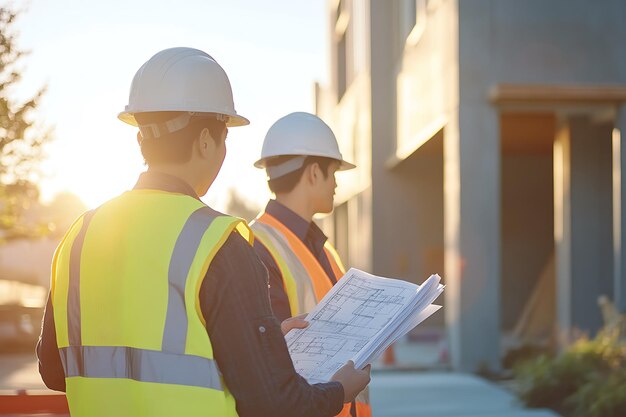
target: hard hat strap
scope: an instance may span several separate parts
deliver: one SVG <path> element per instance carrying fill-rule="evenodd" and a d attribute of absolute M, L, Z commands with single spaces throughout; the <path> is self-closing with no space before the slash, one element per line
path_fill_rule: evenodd
<path fill-rule="evenodd" d="M 288 160 L 280 164 L 275 165 L 266 167 L 266 171 L 269 179 L 275 179 L 283 176 L 295 171 L 299 169 L 303 166 L 307 156 L 297 156 Z"/>
<path fill-rule="evenodd" d="M 219 121 L 226 123 L 229 121 L 229 116 L 219 113 L 206 113 L 192 112 L 188 112 L 188 114 L 194 117 L 208 117 L 213 118 Z"/>
<path fill-rule="evenodd" d="M 187 127 L 192 117 L 192 113 L 184 113 L 176 117 L 165 122 L 159 123 L 149 123 L 140 125 L 139 128 L 144 139 L 158 138 L 166 134 L 173 133 Z"/>

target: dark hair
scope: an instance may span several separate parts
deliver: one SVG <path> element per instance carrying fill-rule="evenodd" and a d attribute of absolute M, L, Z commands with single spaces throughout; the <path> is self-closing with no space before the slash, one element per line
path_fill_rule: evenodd
<path fill-rule="evenodd" d="M 183 163 L 190 160 L 192 153 L 193 145 L 198 138 L 203 129 L 208 128 L 211 136 L 219 145 L 222 138 L 222 132 L 226 127 L 224 122 L 219 120 L 213 116 L 204 114 L 200 116 L 192 116 L 187 126 L 179 130 L 172 133 L 167 133 L 157 138 L 143 138 L 140 144 L 141 152 L 145 162 L 148 165 L 168 163 Z M 140 126 L 150 124 L 161 124 L 180 116 L 182 112 L 152 112 L 150 113 L 141 113 L 135 114 L 135 118 Z"/>
<path fill-rule="evenodd" d="M 307 156 L 302 167 L 297 170 L 283 176 L 273 179 L 268 180 L 269 190 L 275 194 L 289 192 L 293 190 L 300 180 L 306 168 L 310 165 L 317 163 L 323 172 L 324 178 L 328 178 L 330 165 L 335 159 L 316 156 Z M 267 166 L 275 166 L 283 163 L 289 159 L 293 158 L 293 156 L 281 156 L 279 157 L 273 158 L 267 162 Z"/>

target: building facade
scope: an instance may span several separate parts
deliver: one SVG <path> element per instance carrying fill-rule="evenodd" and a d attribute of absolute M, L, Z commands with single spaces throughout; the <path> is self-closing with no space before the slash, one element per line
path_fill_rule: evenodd
<path fill-rule="evenodd" d="M 316 112 L 335 129 L 344 156 L 358 165 L 358 169 L 340 174 L 337 207 L 322 223 L 349 264 L 378 274 L 420 282 L 431 273 L 440 272 L 446 284 L 444 314 L 427 324 L 446 329 L 453 368 L 461 370 L 499 369 L 506 336 L 540 338 L 562 343 L 575 331 L 596 332 L 603 323 L 597 297 L 607 295 L 621 311 L 626 311 L 626 267 L 621 267 L 626 255 L 624 208 L 626 184 L 622 168 L 626 147 L 621 147 L 621 132 L 626 131 L 626 3 L 619 0 L 557 0 L 550 2 L 538 0 L 327 0 L 331 81 L 327 86 L 316 86 Z"/>

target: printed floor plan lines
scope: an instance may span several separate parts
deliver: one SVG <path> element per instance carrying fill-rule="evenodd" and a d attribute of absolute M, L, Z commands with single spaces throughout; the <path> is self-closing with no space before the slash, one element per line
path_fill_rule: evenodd
<path fill-rule="evenodd" d="M 323 307 L 312 316 L 312 321 L 314 326 L 311 330 L 316 331 L 318 326 L 323 326 L 335 333 L 347 336 L 371 337 L 389 322 L 400 310 L 406 304 L 406 299 L 414 294 L 414 290 L 401 286 L 390 285 L 385 288 L 381 288 L 363 278 L 355 276 L 348 282 L 337 284 L 345 287 L 333 295 Z M 341 317 L 336 316 L 339 311 L 343 312 Z M 350 314 L 345 314 L 347 309 Z"/>
<path fill-rule="evenodd" d="M 342 366 L 348 361 L 376 351 L 375 345 L 382 339 L 388 339 L 384 332 L 389 332 L 403 322 L 415 304 L 419 286 L 408 282 L 374 276 L 352 268 L 331 290 L 307 317 L 310 324 L 306 329 L 294 329 L 286 337 L 288 346 L 296 371 L 305 377 L 310 383 L 325 382 Z"/>

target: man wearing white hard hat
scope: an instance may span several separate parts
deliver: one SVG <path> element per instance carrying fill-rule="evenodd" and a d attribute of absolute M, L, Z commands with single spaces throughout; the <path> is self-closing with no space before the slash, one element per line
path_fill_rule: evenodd
<path fill-rule="evenodd" d="M 210 55 L 192 48 L 172 48 L 157 53 L 138 70 L 132 82 L 129 103 L 118 118 L 139 129 L 138 139 L 148 170 L 142 174 L 133 189 L 80 216 L 66 234 L 54 255 L 50 293 L 37 350 L 41 375 L 48 388 L 66 392 L 71 416 L 330 416 L 341 410 L 343 403 L 351 401 L 369 380 L 369 372 L 356 370 L 352 364 L 345 365 L 329 383 L 311 386 L 295 372 L 282 333 L 306 324 L 296 320 L 280 325 L 272 315 L 267 292 L 267 272 L 251 247 L 252 234 L 244 221 L 212 210 L 200 200 L 217 176 L 225 157 L 227 128 L 248 124 L 248 120 L 235 112 L 230 84 L 225 72 Z"/>
<path fill-rule="evenodd" d="M 355 168 L 353 164 L 345 161 L 340 153 L 336 138 L 329 126 L 317 116 L 302 112 L 296 112 L 283 117 L 272 125 L 265 136 L 260 159 L 255 163 L 256 167 L 266 169 L 269 187 L 275 196 L 251 225 L 255 238 L 254 248 L 268 270 L 270 277 L 270 295 L 273 312 L 280 321 L 309 312 L 344 274 L 345 270 L 339 256 L 322 231 L 313 221 L 313 216 L 318 213 L 330 213 L 333 209 L 333 199 L 336 187 L 335 172 Z M 364 417 L 371 416 L 368 391 L 364 390 L 352 404 L 346 404 L 339 415 Z"/>

